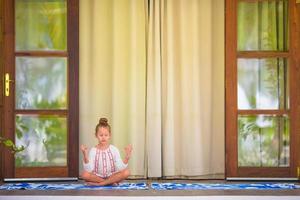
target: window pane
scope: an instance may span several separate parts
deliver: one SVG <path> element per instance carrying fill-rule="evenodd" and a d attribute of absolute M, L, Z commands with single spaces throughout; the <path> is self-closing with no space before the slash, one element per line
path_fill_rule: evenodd
<path fill-rule="evenodd" d="M 16 57 L 16 109 L 66 109 L 67 105 L 67 58 L 48 58 Z"/>
<path fill-rule="evenodd" d="M 288 51 L 288 0 L 254 1 L 248 1 L 240 0 L 238 4 L 238 51 L 264 50 L 283 51 Z"/>
<path fill-rule="evenodd" d="M 271 58 L 267 59 L 238 59 L 238 109 L 286 109 L 289 107 L 288 100 L 288 90 L 287 86 L 288 80 L 288 67 L 287 60 L 283 58 Z"/>
<path fill-rule="evenodd" d="M 66 1 L 64 0 L 15 0 L 15 16 L 16 46 L 16 50 L 66 50 L 67 40 Z"/>
<path fill-rule="evenodd" d="M 16 134 L 15 138 L 17 147 L 23 145 L 25 148 L 25 150 L 16 154 L 15 161 L 17 167 L 40 166 L 66 166 L 67 162 L 67 121 L 65 117 L 53 116 L 20 115 L 16 115 Z"/>
<path fill-rule="evenodd" d="M 286 116 L 272 116 L 260 115 L 256 116 L 238 116 L 238 166 L 265 167 L 284 167 L 289 166 L 289 150 L 290 152 L 289 143 L 289 118 Z"/>

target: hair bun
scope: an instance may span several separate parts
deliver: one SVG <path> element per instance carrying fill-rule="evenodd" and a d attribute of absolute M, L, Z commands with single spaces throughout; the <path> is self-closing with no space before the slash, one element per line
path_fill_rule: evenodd
<path fill-rule="evenodd" d="M 101 125 L 107 126 L 108 124 L 108 119 L 106 118 L 100 118 L 99 123 Z"/>

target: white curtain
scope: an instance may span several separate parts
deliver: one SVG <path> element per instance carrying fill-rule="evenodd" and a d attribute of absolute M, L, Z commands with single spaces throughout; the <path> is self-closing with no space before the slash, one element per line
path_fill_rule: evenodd
<path fill-rule="evenodd" d="M 212 4 L 210 0 L 150 0 L 148 50 L 147 83 L 147 132 L 149 177 L 155 177 L 166 176 L 187 177 L 209 175 L 224 172 L 224 146 L 217 141 L 213 127 L 214 123 L 213 118 L 214 111 L 213 106 L 213 68 L 212 25 Z M 222 131 L 219 135 L 219 140 L 225 139 Z M 223 166 L 217 169 L 215 164 Z M 220 114 L 223 114 L 222 109 Z"/>
<path fill-rule="evenodd" d="M 130 162 L 131 174 L 138 176 L 145 177 L 145 109 L 146 87 L 146 22 L 145 6 L 144 1 L 138 0 L 80 0 L 80 73 L 79 93 L 80 99 L 80 142 L 89 146 L 93 146 L 97 142 L 94 136 L 95 127 L 100 117 L 107 117 L 112 127 L 112 142 L 122 153 L 124 147 L 129 143 L 133 144 L 134 152 Z"/>
<path fill-rule="evenodd" d="M 130 163 L 131 173 L 138 177 L 215 177 L 213 175 L 224 172 L 224 57 L 224 30 L 222 30 L 224 9 L 223 2 L 216 0 L 113 0 L 81 0 L 80 6 L 80 143 L 92 144 L 94 127 L 99 117 L 106 116 L 112 121 L 113 143 L 121 149 L 128 143 L 133 143 L 134 153 Z"/>

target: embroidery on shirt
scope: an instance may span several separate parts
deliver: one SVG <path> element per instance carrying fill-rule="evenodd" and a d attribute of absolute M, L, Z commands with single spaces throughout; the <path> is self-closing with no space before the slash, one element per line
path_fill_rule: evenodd
<path fill-rule="evenodd" d="M 115 168 L 114 159 L 111 151 L 109 148 L 108 152 L 108 156 L 110 161 L 111 172 L 113 173 L 117 170 Z"/>
<path fill-rule="evenodd" d="M 102 156 L 103 170 L 103 176 L 106 177 L 107 177 L 107 161 L 106 154 L 103 150 L 102 152 Z"/>
<path fill-rule="evenodd" d="M 97 174 L 98 174 L 99 164 L 100 151 L 101 150 L 97 148 L 96 151 L 95 161 L 94 164 L 95 162 L 94 167 L 94 173 Z"/>

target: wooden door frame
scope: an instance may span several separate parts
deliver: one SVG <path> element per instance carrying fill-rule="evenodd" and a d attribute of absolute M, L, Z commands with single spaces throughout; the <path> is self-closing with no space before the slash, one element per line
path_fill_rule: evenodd
<path fill-rule="evenodd" d="M 237 167 L 237 134 L 231 134 L 236 132 L 237 128 L 237 111 L 236 107 L 237 103 L 237 76 L 236 64 L 237 51 L 236 53 L 237 45 L 237 33 L 236 29 L 237 25 L 237 20 L 236 3 L 232 0 L 225 0 L 225 177 L 232 176 L 236 177 Z"/>
<path fill-rule="evenodd" d="M 295 80 L 300 80 L 300 65 L 299 57 L 300 53 L 299 41 L 300 43 L 300 29 L 299 25 L 300 19 L 300 3 L 296 4 L 296 0 L 289 0 L 289 26 L 291 31 L 289 33 L 289 53 L 281 52 L 283 57 L 289 57 L 289 63 L 290 69 L 289 73 L 290 79 L 290 125 L 291 129 L 290 138 L 290 168 L 285 168 L 275 169 L 271 167 L 263 167 L 259 173 L 251 167 L 238 167 L 238 152 L 237 119 L 238 115 L 237 102 L 237 59 L 240 55 L 237 51 L 237 0 L 225 0 L 225 107 L 226 105 L 225 114 L 225 177 L 252 177 L 274 177 L 278 176 L 283 177 L 296 177 L 297 166 L 300 166 L 300 154 L 297 150 L 296 147 L 300 145 L 300 100 L 299 102 L 300 87 L 297 87 Z M 245 54 L 242 56 L 251 57 L 251 52 L 249 55 Z M 265 56 L 271 56 L 268 52 Z M 274 174 L 270 173 L 270 170 L 275 172 Z"/>
<path fill-rule="evenodd" d="M 68 155 L 73 155 L 68 157 L 68 175 L 71 177 L 79 177 L 79 115 L 79 0 L 67 0 L 67 25 L 68 29 L 67 36 L 68 37 L 67 44 L 69 55 L 68 66 L 69 64 L 69 70 L 68 74 L 69 80 L 69 96 L 68 100 L 69 110 L 69 115 L 68 128 L 69 132 L 68 145 Z M 72 137 L 70 137 L 70 133 L 72 133 Z"/>
<path fill-rule="evenodd" d="M 294 34 L 292 36 L 294 39 L 293 43 L 294 47 L 293 56 L 293 60 L 295 67 L 295 75 L 296 80 L 300 80 L 300 28 L 300 2 L 297 3 L 296 0 L 293 0 L 294 7 L 293 5 L 292 10 L 293 19 L 292 24 L 295 27 L 295 31 L 291 34 Z M 294 124 L 296 132 L 295 133 L 295 143 L 293 151 L 296 159 L 295 160 L 295 168 L 294 172 L 298 179 L 300 178 L 300 126 L 300 86 L 300 82 L 298 82 L 298 87 L 295 83 L 296 99 L 296 111 L 298 115 L 296 115 L 296 119 Z"/>
<path fill-rule="evenodd" d="M 68 86 L 69 95 L 68 100 L 68 124 L 67 131 L 68 129 L 67 148 L 68 152 L 67 161 L 67 170 L 66 172 L 68 177 L 78 177 L 79 173 L 79 158 L 78 154 L 79 146 L 79 0 L 67 0 L 67 33 L 68 63 L 68 72 L 67 76 L 69 81 Z M 14 21 L 14 0 L 4 0 L 4 50 L 4 70 L 2 75 L 5 73 L 9 73 L 12 80 L 15 80 L 14 73 L 15 64 Z M 4 136 L 13 140 L 15 136 L 14 134 L 15 130 L 14 123 L 14 110 L 15 100 L 11 94 L 9 97 L 4 97 L 4 107 L 9 109 L 4 109 L 4 117 L 5 121 L 4 126 Z M 11 178 L 15 177 L 14 156 L 6 149 L 2 153 L 3 160 L 2 165 L 3 178 Z M 15 88 L 12 82 L 10 93 L 15 94 Z M 32 170 L 32 176 L 35 176 L 36 173 Z"/>
<path fill-rule="evenodd" d="M 14 73 L 14 50 L 15 52 L 14 45 L 14 12 L 10 12 L 15 9 L 13 9 L 13 1 L 4 0 L 3 5 L 4 3 L 4 46 L 4 70 L 3 74 L 8 73 L 11 75 L 10 79 L 15 80 Z M 14 141 L 14 125 L 11 123 L 14 122 L 14 117 L 12 109 L 4 109 L 4 123 L 3 128 L 4 132 L 3 134 L 5 138 L 8 138 Z M 4 149 L 3 154 L 3 178 L 10 178 L 14 177 L 14 156 L 10 153 L 8 149 Z M 4 98 L 4 108 L 12 108 L 14 104 L 14 99 L 11 94 L 10 96 Z M 10 93 L 14 93 L 13 82 L 10 85 Z"/>
<path fill-rule="evenodd" d="M 0 76 L 3 77 L 3 66 L 4 68 L 3 61 L 3 50 L 4 50 L 2 41 L 3 42 L 4 41 L 3 34 L 3 13 L 4 9 L 3 8 L 3 0 L 0 0 L 0 27 L 1 25 L 0 32 Z M 3 132 L 3 101 L 4 95 L 3 84 L 3 80 L 1 77 L 0 85 L 0 89 L 1 93 L 0 98 L 0 136 L 2 136 Z M 2 180 L 3 176 L 2 167 L 2 156 L 0 152 L 0 180 Z M 0 146 L 0 151 L 1 153 L 3 151 L 2 146 L 1 144 Z"/>

